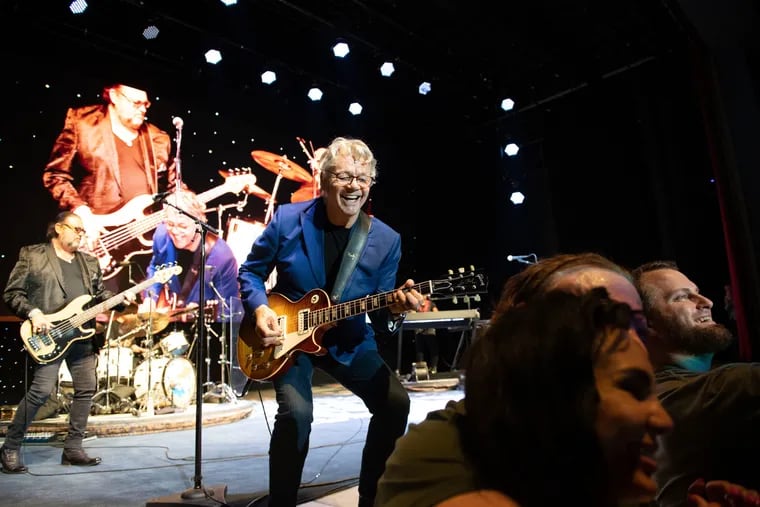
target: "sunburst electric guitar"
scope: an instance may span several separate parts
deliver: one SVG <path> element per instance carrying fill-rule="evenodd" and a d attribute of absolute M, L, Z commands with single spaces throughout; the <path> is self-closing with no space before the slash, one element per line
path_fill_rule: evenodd
<path fill-rule="evenodd" d="M 92 300 L 92 296 L 85 294 L 74 299 L 57 312 L 46 316 L 54 325 L 44 334 L 35 334 L 30 318 L 21 323 L 20 335 L 27 351 L 37 363 L 45 364 L 58 360 L 73 342 L 90 338 L 95 332 L 94 328 L 86 328 L 82 327 L 99 314 L 125 302 L 125 294 L 130 293 L 136 294 L 156 283 L 165 283 L 174 275 L 179 275 L 182 271 L 181 266 L 174 265 L 156 270 L 153 277 L 130 288 L 96 305 L 85 309 L 86 305 Z"/>
<path fill-rule="evenodd" d="M 146 213 L 154 204 L 153 195 L 140 195 L 132 199 L 121 208 L 113 213 L 93 216 L 99 227 L 108 231 L 100 234 L 92 249 L 85 245 L 79 249 L 98 258 L 104 279 L 110 279 L 123 269 L 122 262 L 128 260 L 135 255 L 152 253 L 152 239 L 145 235 L 156 228 L 166 217 L 166 210 L 162 209 L 151 213 Z M 227 172 L 219 171 L 226 178 L 224 183 L 197 195 L 198 200 L 204 204 L 226 193 L 239 193 L 255 189 L 256 177 L 250 173 L 250 167 Z"/>
<path fill-rule="evenodd" d="M 344 319 L 392 305 L 395 290 L 371 295 L 358 299 L 332 305 L 327 293 L 320 289 L 313 289 L 295 303 L 279 293 L 271 292 L 268 297 L 268 305 L 278 314 L 278 323 L 283 332 L 284 343 L 277 346 L 263 346 L 260 338 L 256 332 L 253 316 L 246 314 L 241 323 L 237 343 L 237 358 L 240 369 L 248 378 L 257 381 L 266 381 L 271 380 L 284 373 L 292 363 L 296 353 L 301 352 L 323 356 L 328 351 L 321 345 L 323 334 L 338 321 Z M 433 280 L 416 284 L 412 287 L 424 295 L 463 296 L 485 293 L 488 285 L 485 276 L 474 271 L 450 276 L 445 279 Z"/>

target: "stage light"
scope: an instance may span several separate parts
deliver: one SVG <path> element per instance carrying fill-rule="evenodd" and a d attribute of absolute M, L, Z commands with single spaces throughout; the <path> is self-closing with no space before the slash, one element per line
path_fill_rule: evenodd
<path fill-rule="evenodd" d="M 344 58 L 350 51 L 348 44 L 344 42 L 339 42 L 333 46 L 333 52 L 336 57 L 340 58 Z"/>
<path fill-rule="evenodd" d="M 224 5 L 229 7 L 229 6 L 237 4 L 237 0 L 221 0 L 221 1 Z"/>
<path fill-rule="evenodd" d="M 320 89 L 316 87 L 312 87 L 308 92 L 308 97 L 313 101 L 320 101 L 323 95 L 323 93 Z"/>
<path fill-rule="evenodd" d="M 510 143 L 505 146 L 504 152 L 509 156 L 515 156 L 519 151 L 519 147 L 514 143 Z"/>
<path fill-rule="evenodd" d="M 269 85 L 276 81 L 277 77 L 275 72 L 271 71 L 266 71 L 261 74 L 261 79 L 262 83 Z"/>
<path fill-rule="evenodd" d="M 75 0 L 69 4 L 69 8 L 73 14 L 81 14 L 87 9 L 88 5 L 85 0 Z"/>
<path fill-rule="evenodd" d="M 158 36 L 159 32 L 159 29 L 154 25 L 150 25 L 144 29 L 142 34 L 145 39 L 149 40 L 154 39 Z"/>
<path fill-rule="evenodd" d="M 360 115 L 363 109 L 363 107 L 357 102 L 352 102 L 349 107 L 349 111 L 352 115 L 357 116 L 355 115 Z"/>
<path fill-rule="evenodd" d="M 391 62 L 384 62 L 380 68 L 381 75 L 385 77 L 389 77 L 394 73 L 395 69 L 394 64 Z"/>
<path fill-rule="evenodd" d="M 501 107 L 504 111 L 508 111 L 512 110 L 515 104 L 513 100 L 509 98 L 505 98 L 501 103 Z"/>
<path fill-rule="evenodd" d="M 418 90 L 419 94 L 423 95 L 427 95 L 431 90 L 431 84 L 428 82 L 424 82 L 419 85 Z"/>
<path fill-rule="evenodd" d="M 220 61 L 222 60 L 222 56 L 220 52 L 219 51 L 215 49 L 210 49 L 212 50 L 208 50 L 205 54 L 205 58 L 208 63 L 212 64 L 216 64 Z"/>
<path fill-rule="evenodd" d="M 510 201 L 515 205 L 519 205 L 523 203 L 525 199 L 525 197 L 523 193 L 519 191 L 515 191 L 511 194 L 510 199 Z"/>

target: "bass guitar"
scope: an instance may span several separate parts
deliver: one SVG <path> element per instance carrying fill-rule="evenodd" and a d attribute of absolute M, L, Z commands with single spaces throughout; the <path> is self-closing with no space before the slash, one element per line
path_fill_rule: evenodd
<path fill-rule="evenodd" d="M 70 302 L 57 312 L 46 316 L 54 325 L 44 334 L 35 334 L 30 319 L 25 320 L 22 324 L 20 330 L 20 335 L 26 350 L 37 363 L 46 364 L 58 360 L 66 351 L 73 342 L 90 338 L 95 332 L 94 328 L 87 328 L 83 327 L 97 315 L 125 302 L 125 295 L 129 293 L 136 294 L 156 283 L 166 283 L 172 276 L 180 274 L 182 270 L 181 266 L 175 265 L 159 269 L 155 272 L 154 276 L 100 303 L 86 309 L 85 306 L 92 300 L 92 296 L 87 294 L 79 296 Z"/>
<path fill-rule="evenodd" d="M 241 371 L 250 379 L 256 381 L 269 381 L 281 375 L 288 369 L 298 352 L 320 355 L 328 353 L 322 345 L 322 338 L 325 332 L 340 320 L 376 310 L 392 305 L 395 290 L 371 295 L 342 303 L 332 304 L 327 293 L 321 289 L 314 289 L 295 302 L 274 291 L 268 295 L 268 305 L 277 313 L 278 323 L 282 331 L 283 344 L 275 346 L 264 346 L 255 330 L 255 321 L 251 315 L 244 315 L 240 328 L 237 343 L 237 359 Z M 416 284 L 412 287 L 422 294 L 454 297 L 478 294 L 488 291 L 486 277 L 473 270 L 469 273 L 462 273 L 438 280 L 432 280 Z"/>
<path fill-rule="evenodd" d="M 144 235 L 156 228 L 166 217 L 166 210 L 162 209 L 151 213 L 147 212 L 155 203 L 152 195 L 140 195 L 132 199 L 117 211 L 104 215 L 93 215 L 99 228 L 108 230 L 97 238 L 92 248 L 84 244 L 80 250 L 98 258 L 104 280 L 116 276 L 123 268 L 123 263 L 135 255 L 152 253 L 152 239 Z M 197 195 L 198 200 L 204 204 L 226 193 L 256 192 L 260 188 L 255 185 L 256 179 L 248 168 L 227 172 L 219 171 L 225 178 L 225 183 Z"/>

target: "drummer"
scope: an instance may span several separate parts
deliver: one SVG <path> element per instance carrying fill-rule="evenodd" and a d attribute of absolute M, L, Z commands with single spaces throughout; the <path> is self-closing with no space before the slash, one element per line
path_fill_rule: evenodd
<path fill-rule="evenodd" d="M 166 211 L 166 220 L 158 226 L 153 235 L 153 254 L 147 270 L 147 276 L 152 277 L 158 268 L 171 264 L 179 265 L 182 269 L 181 275 L 173 276 L 165 285 L 158 283 L 143 293 L 142 309 L 150 312 L 152 308 L 170 305 L 173 315 L 177 315 L 177 309 L 190 309 L 199 307 L 201 254 L 201 238 L 200 227 L 192 217 L 206 224 L 205 207 L 191 191 L 184 190 L 168 196 L 164 207 Z M 205 267 L 204 308 L 210 300 L 220 300 L 224 302 L 214 320 L 220 320 L 225 313 L 223 308 L 230 303 L 230 298 L 239 298 L 239 288 L 237 279 L 238 265 L 232 250 L 224 240 L 215 234 L 208 232 L 206 236 L 205 249 L 206 254 Z M 182 319 L 193 318 L 193 313 L 188 311 Z M 177 206 L 191 216 L 184 214 L 171 205 Z"/>

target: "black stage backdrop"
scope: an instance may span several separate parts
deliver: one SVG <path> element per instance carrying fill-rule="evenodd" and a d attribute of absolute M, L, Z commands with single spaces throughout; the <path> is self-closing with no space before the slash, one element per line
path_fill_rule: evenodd
<path fill-rule="evenodd" d="M 256 149 L 285 155 L 308 168 L 296 136 L 321 147 L 338 135 L 361 137 L 377 155 L 380 177 L 372 192 L 369 211 L 399 231 L 403 238 L 403 256 L 398 278 L 421 281 L 442 276 L 450 269 L 473 266 L 484 271 L 491 282 L 481 301 L 441 301 L 440 309 L 476 307 L 486 320 L 505 280 L 523 266 L 507 261 L 507 255 L 535 253 L 539 258 L 559 252 L 598 251 L 629 267 L 657 258 L 675 258 L 714 302 L 717 320 L 727 321 L 723 306 L 724 286 L 729 280 L 722 225 L 688 45 L 676 46 L 652 59 L 513 115 L 507 123 L 473 123 L 451 94 L 432 94 L 421 102 L 415 92 L 390 87 L 367 98 L 363 116 L 351 117 L 340 103 L 307 103 L 300 92 L 283 87 L 241 89 L 221 77 L 162 66 L 149 58 L 139 59 L 53 33 L 44 44 L 29 44 L 29 39 L 10 39 L 29 29 L 11 16 L 3 20 L 1 95 L 4 101 L 4 117 L 0 125 L 0 215 L 4 220 L 0 258 L 0 279 L 4 283 L 22 245 L 44 240 L 45 223 L 58 211 L 41 182 L 41 173 L 68 107 L 95 103 L 104 84 L 121 80 L 143 84 L 153 102 L 148 120 L 174 135 L 173 116 L 183 117 L 182 166 L 184 180 L 199 193 L 223 182 L 217 171 L 250 166 L 260 187 L 273 192 L 275 175 L 254 163 L 249 153 Z M 18 400 L 25 365 L 15 322 L 4 323 L 0 347 L 0 404 Z M 252 195 L 242 211 L 232 208 L 223 212 L 222 230 L 230 218 L 263 222 L 266 209 L 263 201 Z M 520 135 L 520 156 L 508 160 L 502 151 L 506 134 Z M 275 198 L 283 204 L 300 185 L 283 179 Z M 522 206 L 514 206 L 507 198 L 516 186 L 528 196 Z M 392 355 L 396 340 L 382 341 Z M 219 217 L 212 211 L 208 217 L 215 226 Z M 231 195 L 217 202 L 234 202 Z"/>

